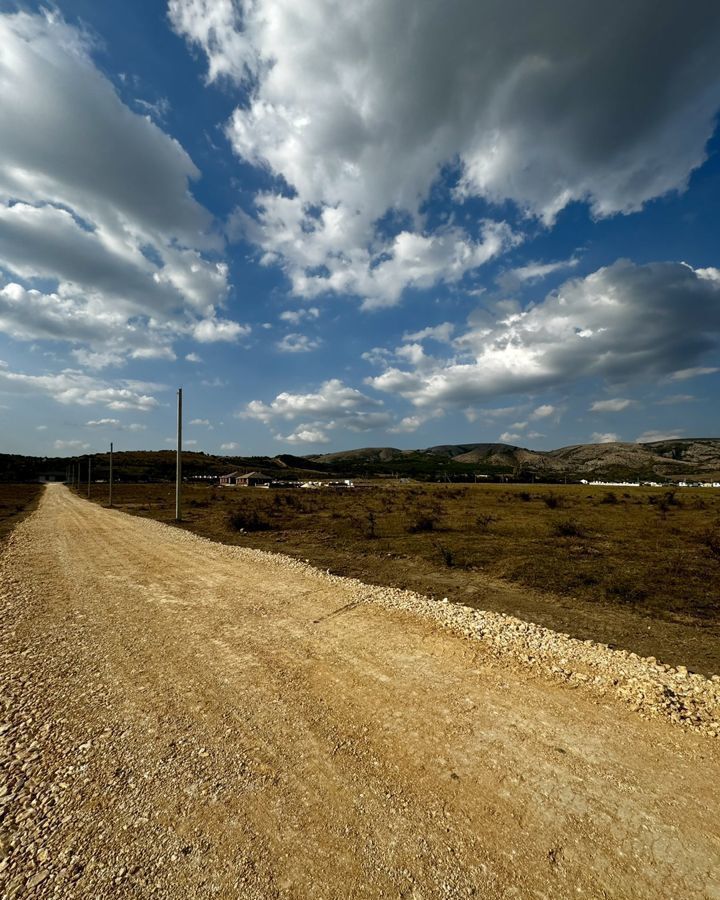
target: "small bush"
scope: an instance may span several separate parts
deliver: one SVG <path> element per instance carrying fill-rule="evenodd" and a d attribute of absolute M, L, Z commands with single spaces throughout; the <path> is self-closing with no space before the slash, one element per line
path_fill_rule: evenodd
<path fill-rule="evenodd" d="M 702 537 L 702 542 L 708 551 L 711 557 L 720 563 L 720 527 L 714 527 L 716 528 L 707 530 Z"/>
<path fill-rule="evenodd" d="M 570 519 L 555 522 L 553 526 L 553 532 L 556 536 L 563 537 L 585 537 L 586 533 L 580 524 Z"/>
<path fill-rule="evenodd" d="M 520 500 L 524 502 L 529 502 L 532 500 L 532 496 L 530 492 L 526 491 L 520 491 L 517 496 Z"/>
<path fill-rule="evenodd" d="M 495 521 L 495 517 L 489 514 L 481 514 L 476 517 L 476 525 L 479 530 L 486 531 L 489 527 L 492 522 Z"/>
<path fill-rule="evenodd" d="M 556 494 L 551 493 L 542 497 L 544 502 L 549 509 L 558 509 L 561 505 L 561 499 Z"/>
<path fill-rule="evenodd" d="M 441 545 L 437 545 L 438 551 L 445 566 L 449 568 L 455 566 L 455 557 L 453 551 L 450 549 Z"/>
<path fill-rule="evenodd" d="M 426 513 L 418 516 L 414 523 L 413 523 L 406 528 L 407 532 L 412 534 L 417 533 L 434 531 L 437 525 L 437 519 L 433 514 Z"/>
<path fill-rule="evenodd" d="M 617 582 L 607 586 L 605 590 L 606 598 L 612 601 L 621 603 L 632 604 L 639 603 L 645 600 L 647 596 L 647 592 L 635 585 L 630 584 L 626 582 Z"/>
<path fill-rule="evenodd" d="M 272 526 L 266 521 L 260 518 L 256 511 L 247 512 L 240 510 L 234 510 L 228 516 L 228 524 L 231 529 L 236 531 L 253 532 L 265 531 L 270 530 Z"/>
<path fill-rule="evenodd" d="M 369 511 L 367 514 L 367 521 L 365 533 L 368 539 L 374 539 L 376 536 L 376 517 L 373 511 Z"/>
<path fill-rule="evenodd" d="M 614 505 L 619 502 L 617 497 L 614 492 L 606 492 L 600 502 L 603 504 L 607 504 Z"/>

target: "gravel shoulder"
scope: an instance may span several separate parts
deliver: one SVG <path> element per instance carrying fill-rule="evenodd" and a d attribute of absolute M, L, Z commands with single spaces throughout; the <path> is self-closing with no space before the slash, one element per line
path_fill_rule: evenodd
<path fill-rule="evenodd" d="M 407 898 L 518 897 L 720 898 L 720 753 L 717 740 L 718 682 L 547 631 L 510 618 L 430 601 L 413 594 L 330 576 L 282 556 L 210 543 L 180 530 L 91 505 L 58 486 L 50 486 L 36 511 L 15 529 L 0 560 L 2 693 L 0 817 L 0 894 L 7 897 Z"/>

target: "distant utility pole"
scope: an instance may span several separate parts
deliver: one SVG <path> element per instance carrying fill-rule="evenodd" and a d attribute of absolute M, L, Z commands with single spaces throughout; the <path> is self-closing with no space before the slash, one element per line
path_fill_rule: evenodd
<path fill-rule="evenodd" d="M 88 456 L 88 473 L 87 492 L 87 496 L 89 500 L 91 493 L 91 458 L 92 457 Z"/>
<path fill-rule="evenodd" d="M 109 507 L 112 507 L 113 501 L 112 493 L 113 491 L 113 444 L 111 441 L 110 445 L 109 468 Z"/>
<path fill-rule="evenodd" d="M 182 387 L 177 390 L 177 441 L 176 464 L 176 504 L 175 521 L 181 521 L 181 505 L 182 483 Z"/>

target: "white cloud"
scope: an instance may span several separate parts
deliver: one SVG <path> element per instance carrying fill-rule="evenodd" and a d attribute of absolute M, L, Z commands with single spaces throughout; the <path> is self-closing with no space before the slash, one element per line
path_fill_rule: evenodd
<path fill-rule="evenodd" d="M 497 279 L 498 284 L 505 290 L 513 290 L 526 283 L 532 284 L 540 281 L 554 273 L 576 267 L 579 261 L 576 257 L 565 260 L 547 263 L 533 262 L 504 272 Z"/>
<path fill-rule="evenodd" d="M 307 308 L 302 308 L 295 310 L 288 310 L 281 313 L 279 317 L 282 321 L 288 322 L 295 325 L 299 324 L 303 319 L 307 319 L 311 320 L 319 318 L 320 312 L 317 307 L 311 307 Z"/>
<path fill-rule="evenodd" d="M 151 347 L 140 348 L 132 351 L 130 355 L 132 359 L 153 359 L 170 361 L 174 361 L 177 357 L 171 347 L 165 346 L 155 346 Z"/>
<path fill-rule="evenodd" d="M 500 442 L 505 443 L 512 444 L 522 439 L 522 435 L 516 432 L 505 431 L 500 435 L 499 440 Z"/>
<path fill-rule="evenodd" d="M 239 449 L 240 445 L 235 442 L 225 442 L 220 445 L 220 450 L 233 451 Z"/>
<path fill-rule="evenodd" d="M 532 412 L 530 417 L 535 420 L 549 417 L 557 413 L 557 408 L 550 404 L 543 404 L 538 407 Z"/>
<path fill-rule="evenodd" d="M 674 381 L 682 381 L 701 376 L 714 374 L 720 371 L 720 367 L 691 367 L 679 370 L 671 374 L 669 380 Z"/>
<path fill-rule="evenodd" d="M 345 428 L 352 431 L 361 432 L 388 426 L 392 420 L 391 415 L 383 410 L 381 401 L 372 399 L 358 390 L 348 386 L 338 379 L 330 379 L 321 385 L 317 392 L 298 394 L 287 392 L 279 393 L 269 405 L 257 400 L 252 401 L 237 415 L 241 417 L 254 418 L 268 424 L 303 418 L 307 421 L 295 429 L 295 441 L 300 432 L 319 432 L 328 429 Z M 281 440 L 290 440 L 282 436 Z"/>
<path fill-rule="evenodd" d="M 635 443 L 648 443 L 664 441 L 678 439 L 682 437 L 682 431 L 678 430 L 663 431 L 655 430 L 648 430 L 636 438 Z"/>
<path fill-rule="evenodd" d="M 194 426 L 205 426 L 209 427 L 211 423 L 208 419 L 196 418 L 189 421 L 189 425 Z"/>
<path fill-rule="evenodd" d="M 445 322 L 435 326 L 430 326 L 415 332 L 403 334 L 403 341 L 410 341 L 412 342 L 430 339 L 440 342 L 447 343 L 450 341 L 455 328 L 454 324 L 449 322 Z"/>
<path fill-rule="evenodd" d="M 213 317 L 227 296 L 227 266 L 216 258 L 223 248 L 222 240 L 213 233 L 211 215 L 191 197 L 188 186 L 200 173 L 181 146 L 144 115 L 137 114 L 122 103 L 111 83 L 92 62 L 93 45 L 87 34 L 66 24 L 58 13 L 31 14 L 22 12 L 0 14 L 0 134 L 0 266 L 10 275 L 5 284 L 0 281 L 0 330 L 22 340 L 51 339 L 76 344 L 90 366 L 114 365 L 130 354 L 140 358 L 174 359 L 171 344 L 175 337 L 193 333 L 196 322 Z"/>
<path fill-rule="evenodd" d="M 243 325 L 233 321 L 215 318 L 211 318 L 196 323 L 192 328 L 192 336 L 201 343 L 222 342 L 234 342 L 240 338 L 249 335 L 251 331 L 251 326 Z"/>
<path fill-rule="evenodd" d="M 192 363 L 201 363 L 202 359 L 197 353 L 193 352 L 186 354 L 185 360 Z"/>
<path fill-rule="evenodd" d="M 613 443 L 619 441 L 619 437 L 618 434 L 609 432 L 593 432 L 591 436 L 592 443 Z"/>
<path fill-rule="evenodd" d="M 130 409 L 148 411 L 157 407 L 159 402 L 146 391 L 156 389 L 158 385 L 148 385 L 124 379 L 114 383 L 103 381 L 76 370 L 66 369 L 58 373 L 42 375 L 33 375 L 15 372 L 3 367 L 0 371 L 0 391 L 13 394 L 46 395 L 64 405 L 74 404 L 82 406 L 98 405 L 117 411 Z"/>
<path fill-rule="evenodd" d="M 197 446 L 198 442 L 198 441 L 193 439 L 187 440 L 187 439 L 183 441 L 184 446 L 191 447 Z"/>
<path fill-rule="evenodd" d="M 37 431 L 44 431 L 48 430 L 48 426 L 46 425 L 40 425 L 36 426 L 36 428 Z"/>
<path fill-rule="evenodd" d="M 324 444 L 329 443 L 330 439 L 322 429 L 311 426 L 300 426 L 296 431 L 288 435 L 284 436 L 280 434 L 275 434 L 275 439 L 287 443 L 296 444 L 300 443 L 315 444 Z"/>
<path fill-rule="evenodd" d="M 634 401 L 624 398 L 611 398 L 611 399 L 595 401 L 590 405 L 590 410 L 594 412 L 618 412 L 626 409 L 632 405 Z"/>
<path fill-rule="evenodd" d="M 636 210 L 650 199 L 685 187 L 690 173 L 703 162 L 720 100 L 720 82 L 715 61 L 720 53 L 720 8 L 705 2 L 690 17 L 679 5 L 648 0 L 604 3 L 601 28 L 593 5 L 561 0 L 527 5 L 522 14 L 502 0 L 453 0 L 449 5 L 423 0 L 368 0 L 360 6 L 311 0 L 170 0 L 169 10 L 174 29 L 208 57 L 208 79 L 243 83 L 243 103 L 236 108 L 227 131 L 238 156 L 293 189 L 293 197 L 268 192 L 258 198 L 254 215 L 239 214 L 235 224 L 262 248 L 265 263 L 284 266 L 296 294 L 310 298 L 323 291 L 358 294 L 368 307 L 395 304 L 404 289 L 457 280 L 508 246 L 508 234 L 479 238 L 455 228 L 429 229 L 419 212 L 443 166 L 457 169 L 456 202 L 479 196 L 489 202 L 508 200 L 548 223 L 569 203 L 587 200 L 595 217 Z M 390 236 L 375 224 L 389 220 L 402 222 Z"/>
<path fill-rule="evenodd" d="M 682 263 L 653 263 L 640 266 L 621 260 L 584 278 L 572 279 L 525 310 L 495 316 L 484 310 L 476 325 L 454 340 L 455 356 L 410 368 L 389 364 L 381 374 L 366 381 L 378 390 L 403 396 L 418 406 L 472 406 L 494 396 L 533 391 L 582 379 L 603 378 L 615 382 L 663 376 L 680 371 L 699 373 L 699 368 L 688 369 L 702 356 L 717 349 L 720 332 L 720 282 Z"/>
<path fill-rule="evenodd" d="M 91 445 L 89 443 L 85 443 L 79 440 L 61 440 L 59 439 L 54 441 L 54 448 L 58 450 L 85 450 L 89 449 Z"/>
<path fill-rule="evenodd" d="M 90 420 L 85 423 L 86 427 L 110 427 L 108 426 L 116 427 L 120 426 L 121 423 L 119 419 L 113 418 L 103 418 L 96 420 Z"/>
<path fill-rule="evenodd" d="M 291 333 L 284 336 L 281 340 L 276 343 L 276 347 L 282 352 L 293 353 L 311 352 L 320 347 L 323 342 L 319 339 L 313 339 L 306 335 L 299 333 Z"/>

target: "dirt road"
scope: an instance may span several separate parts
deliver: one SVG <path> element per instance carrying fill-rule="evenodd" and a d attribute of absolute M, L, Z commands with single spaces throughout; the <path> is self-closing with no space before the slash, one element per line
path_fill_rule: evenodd
<path fill-rule="evenodd" d="M 645 721 L 628 709 L 484 657 L 480 647 L 413 615 L 358 601 L 353 583 L 335 583 L 277 558 L 207 543 L 178 530 L 93 506 L 52 485 L 35 513 L 17 528 L 3 557 L 0 575 L 4 738 L 0 893 L 7 897 L 118 898 L 566 898 L 720 898 L 720 757 L 717 740 L 660 721 Z"/>

